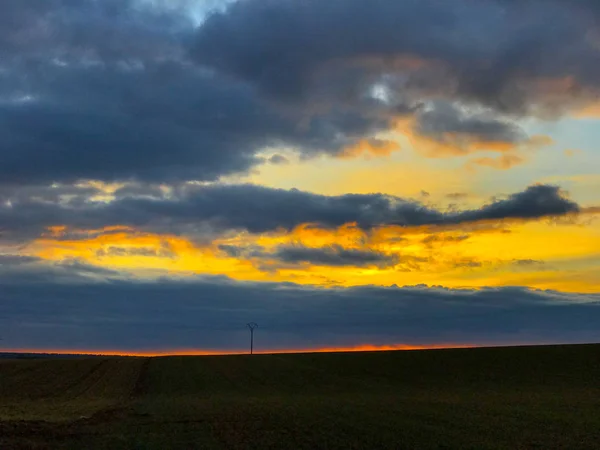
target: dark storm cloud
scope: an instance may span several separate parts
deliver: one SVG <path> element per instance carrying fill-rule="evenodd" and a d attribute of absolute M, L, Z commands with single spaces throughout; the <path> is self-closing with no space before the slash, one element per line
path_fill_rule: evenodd
<path fill-rule="evenodd" d="M 3 330 L 3 348 L 151 350 L 194 348 L 221 350 L 244 350 L 247 340 L 246 323 L 251 320 L 260 324 L 259 348 L 265 350 L 317 347 L 334 347 L 367 344 L 495 344 L 599 341 L 600 337 L 597 324 L 600 319 L 600 300 L 597 295 L 582 295 L 535 291 L 519 288 L 490 288 L 477 291 L 419 287 L 405 288 L 390 287 L 326 288 L 303 287 L 292 284 L 235 283 L 226 279 L 209 278 L 184 281 L 164 280 L 153 282 L 118 281 L 99 283 L 56 283 L 43 278 L 37 281 L 2 280 L 3 289 L 0 293 L 0 325 Z"/>
<path fill-rule="evenodd" d="M 139 178 L 150 179 L 215 179 L 221 175 L 246 170 L 258 161 L 254 156 L 256 148 L 269 143 L 265 138 L 276 131 L 278 120 L 256 102 L 251 92 L 242 86 L 229 84 L 214 76 L 174 63 L 143 68 L 47 67 L 41 75 L 27 81 L 36 99 L 29 102 L 0 105 L 0 134 L 3 140 L 3 148 L 0 152 L 0 177 L 4 183 L 71 181 L 84 178 L 111 180 Z"/>
<path fill-rule="evenodd" d="M 113 66 L 76 64 L 67 65 L 47 64 L 32 72 L 11 71 L 0 74 L 19 96 L 6 92 L 6 101 L 0 101 L 0 134 L 3 144 L 0 154 L 0 184 L 33 184 L 53 182 L 72 182 L 82 179 L 113 181 L 136 179 L 158 181 L 181 180 L 216 180 L 221 176 L 245 171 L 264 161 L 255 154 L 265 147 L 282 145 L 296 149 L 306 156 L 323 153 L 337 154 L 371 133 L 389 126 L 387 118 L 369 117 L 367 112 L 340 110 L 314 114 L 305 120 L 302 112 L 278 110 L 259 98 L 251 86 L 235 82 L 185 63 L 165 62 Z"/>
<path fill-rule="evenodd" d="M 354 223 L 364 230 L 386 225 L 409 226 L 432 225 L 456 225 L 484 220 L 501 221 L 507 219 L 533 219 L 577 213 L 580 209 L 577 204 L 564 197 L 558 186 L 534 185 L 503 200 L 496 200 L 476 209 L 446 212 L 434 209 L 419 202 L 382 194 L 350 194 L 339 196 L 327 196 L 295 190 L 275 189 L 253 185 L 217 185 L 183 186 L 166 195 L 157 198 L 139 197 L 122 197 L 108 203 L 102 202 L 49 203 L 32 198 L 6 201 L 0 207 L 0 227 L 5 239 L 33 238 L 49 226 L 64 226 L 85 230 L 96 230 L 103 227 L 119 225 L 132 227 L 149 232 L 191 234 L 211 230 L 244 230 L 255 233 L 292 229 L 304 223 L 330 228 Z"/>
<path fill-rule="evenodd" d="M 93 179 L 108 181 L 136 180 L 215 180 L 224 175 L 244 172 L 264 161 L 256 155 L 265 147 L 283 146 L 297 149 L 304 157 L 322 153 L 338 155 L 361 140 L 391 127 L 395 117 L 418 114 L 416 131 L 443 142 L 445 133 L 461 133 L 483 141 L 521 142 L 526 134 L 496 112 L 519 113 L 529 109 L 538 111 L 570 105 L 570 99 L 551 95 L 553 105 L 535 106 L 543 100 L 520 79 L 573 76 L 583 90 L 570 89 L 566 96 L 581 97 L 600 80 L 591 16 L 582 13 L 593 4 L 582 2 L 576 8 L 565 2 L 513 2 L 502 0 L 438 2 L 377 0 L 367 3 L 357 0 L 241 1 L 210 17 L 196 30 L 181 5 L 137 0 L 7 1 L 0 5 L 0 137 L 0 182 L 20 185 Z M 426 65 L 395 65 L 400 57 L 437 62 L 432 67 Z M 473 108 L 472 102 L 493 108 L 484 114 Z"/>
<path fill-rule="evenodd" d="M 304 156 L 326 153 L 336 155 L 366 136 L 389 127 L 390 116 L 379 112 L 381 107 L 373 103 L 311 111 L 279 107 L 261 98 L 252 84 L 231 80 L 210 68 L 198 66 L 188 60 L 185 49 L 193 28 L 181 7 L 138 0 L 96 2 L 90 0 L 62 1 L 58 0 L 25 2 L 10 0 L 1 4 L 0 30 L 0 99 L 0 184 L 33 185 L 52 182 L 68 183 L 83 179 L 110 181 L 137 180 L 167 181 L 172 180 L 215 180 L 222 176 L 244 172 L 265 160 L 256 154 L 265 147 L 283 146 L 297 150 Z M 271 162 L 283 162 L 280 157 Z"/>
<path fill-rule="evenodd" d="M 573 77 L 580 85 L 598 88 L 600 78 L 600 54 L 594 36 L 597 24 L 589 12 L 598 8 L 593 2 L 579 2 L 535 0 L 519 2 L 508 0 L 460 0 L 444 2 L 433 0 L 377 0 L 366 2 L 359 0 L 333 0 L 325 2 L 317 0 L 247 0 L 235 3 L 223 13 L 211 16 L 198 31 L 193 52 L 196 60 L 257 84 L 274 98 L 296 100 L 310 98 L 314 91 L 323 92 L 318 86 L 325 74 L 340 68 L 336 76 L 329 76 L 329 86 L 348 83 L 343 62 L 363 60 L 364 75 L 351 80 L 343 92 L 359 91 L 366 79 L 392 80 L 399 74 L 403 94 L 437 94 L 480 103 L 504 112 L 519 113 L 535 110 L 532 106 L 539 103 L 548 108 L 560 108 L 566 105 L 550 104 L 521 82 L 534 79 Z M 420 67 L 415 78 L 397 72 L 393 61 L 403 57 L 411 57 L 435 63 L 429 71 Z"/>
<path fill-rule="evenodd" d="M 266 147 L 295 148 L 304 158 L 319 154 L 344 155 L 344 149 L 391 127 L 399 116 L 417 116 L 416 132 L 443 142 L 447 133 L 459 133 L 483 142 L 520 142 L 528 138 L 517 125 L 506 120 L 505 113 L 537 112 L 568 105 L 594 88 L 600 76 L 591 16 L 582 13 L 593 4 L 580 2 L 578 8 L 564 2 L 490 0 L 445 2 L 419 1 L 299 0 L 240 1 L 195 28 L 180 3 L 127 0 L 24 1 L 6 0 L 0 7 L 0 184 L 28 185 L 94 179 L 108 181 L 139 180 L 147 181 L 216 180 L 222 176 L 245 172 L 265 160 L 257 155 Z M 573 76 L 583 90 L 570 89 L 565 98 L 550 95 L 550 106 L 522 81 L 538 77 L 562 77 Z M 402 57 L 436 62 L 432 65 L 397 64 Z M 483 114 L 473 103 L 492 108 Z M 272 157 L 271 163 L 282 163 L 282 158 Z"/>
<path fill-rule="evenodd" d="M 64 61 L 81 60 L 111 62 L 136 59 L 176 58 L 183 53 L 183 44 L 194 28 L 192 21 L 180 9 L 159 7 L 152 3 L 138 0 L 26 0 L 3 0 L 0 6 L 0 53 L 4 58 L 30 62 L 56 58 Z"/>

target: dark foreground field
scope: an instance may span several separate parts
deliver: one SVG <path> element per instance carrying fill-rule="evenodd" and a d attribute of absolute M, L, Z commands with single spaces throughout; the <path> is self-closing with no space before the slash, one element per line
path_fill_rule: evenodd
<path fill-rule="evenodd" d="M 0 448 L 134 448 L 138 449 L 207 448 L 374 449 L 378 448 L 435 449 L 600 448 L 600 346 L 571 346 L 338 354 L 275 355 L 207 357 L 130 358 L 0 361 Z"/>

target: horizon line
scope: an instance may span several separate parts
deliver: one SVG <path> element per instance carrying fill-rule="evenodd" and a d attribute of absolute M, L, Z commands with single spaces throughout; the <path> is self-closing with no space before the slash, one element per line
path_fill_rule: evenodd
<path fill-rule="evenodd" d="M 63 355 L 92 356 L 156 357 L 179 356 L 229 356 L 250 354 L 250 350 L 226 350 L 192 349 L 148 350 L 98 350 L 66 349 L 0 349 L 0 353 L 31 354 Z M 316 348 L 255 350 L 254 355 L 283 354 L 332 353 L 376 352 L 393 351 L 406 351 L 425 350 L 471 348 L 479 347 L 478 345 L 464 344 L 449 344 L 415 345 L 399 344 L 397 345 L 362 345 L 343 347 L 328 347 Z"/>
<path fill-rule="evenodd" d="M 547 346 L 560 345 L 593 345 L 598 343 L 585 343 L 538 343 L 506 344 L 449 344 L 415 345 L 402 344 L 392 345 L 363 345 L 344 347 L 331 347 L 300 349 L 278 349 L 254 351 L 255 355 L 295 354 L 372 352 L 403 351 L 438 350 L 515 347 Z M 221 356 L 250 355 L 249 350 L 219 350 L 193 349 L 149 350 L 145 351 L 129 350 L 98 350 L 66 349 L 0 349 L 0 354 L 47 355 L 86 356 L 143 357 L 197 356 Z"/>

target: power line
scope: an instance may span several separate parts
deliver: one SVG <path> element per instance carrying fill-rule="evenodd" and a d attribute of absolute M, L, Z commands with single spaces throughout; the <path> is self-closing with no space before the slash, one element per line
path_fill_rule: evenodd
<path fill-rule="evenodd" d="M 251 337 L 250 342 L 250 354 L 253 354 L 253 341 L 254 331 L 257 327 L 258 329 L 258 324 L 254 322 L 251 322 L 247 324 L 247 326 L 250 330 Z"/>

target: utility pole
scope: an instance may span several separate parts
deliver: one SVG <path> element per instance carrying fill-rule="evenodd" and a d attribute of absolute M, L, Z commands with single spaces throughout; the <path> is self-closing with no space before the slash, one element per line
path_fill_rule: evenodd
<path fill-rule="evenodd" d="M 250 353 L 252 356 L 253 352 L 253 340 L 254 330 L 259 327 L 257 326 L 259 325 L 254 322 L 251 322 L 247 324 L 247 325 L 250 330 L 251 335 L 250 346 Z"/>

